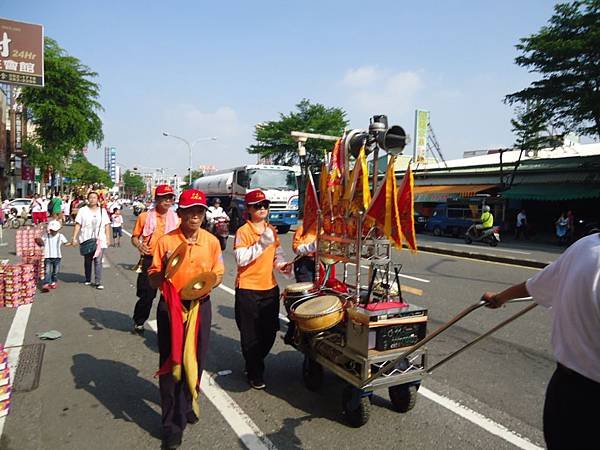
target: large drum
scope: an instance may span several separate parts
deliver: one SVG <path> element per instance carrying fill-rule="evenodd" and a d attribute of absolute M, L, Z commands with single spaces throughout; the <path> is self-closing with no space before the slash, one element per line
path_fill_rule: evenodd
<path fill-rule="evenodd" d="M 292 316 L 298 327 L 305 332 L 320 332 L 331 328 L 338 324 L 342 319 L 344 313 L 343 304 L 337 296 L 329 295 L 324 296 L 319 296 L 308 300 L 292 308 Z"/>
<path fill-rule="evenodd" d="M 283 296 L 283 300 L 288 316 L 293 305 L 297 303 L 299 304 L 318 295 L 318 291 L 312 282 L 302 282 L 300 283 L 294 283 L 287 286 L 284 291 Z"/>

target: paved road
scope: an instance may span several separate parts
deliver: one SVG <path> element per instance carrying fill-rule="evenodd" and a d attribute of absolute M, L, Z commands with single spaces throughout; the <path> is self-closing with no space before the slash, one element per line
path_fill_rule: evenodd
<path fill-rule="evenodd" d="M 251 391 L 245 382 L 237 332 L 233 316 L 233 295 L 235 267 L 230 249 L 225 252 L 226 272 L 223 287 L 213 291 L 213 322 L 208 370 L 203 379 L 202 416 L 200 423 L 186 430 L 183 448 L 340 448 L 505 449 L 542 447 L 541 416 L 545 386 L 554 367 L 549 347 L 549 315 L 539 307 L 424 379 L 416 407 L 406 415 L 393 412 L 386 391 L 378 391 L 373 400 L 371 421 L 357 430 L 346 426 L 341 410 L 342 381 L 328 373 L 320 393 L 305 390 L 301 377 L 302 355 L 278 339 L 267 364 L 266 391 Z M 158 388 L 153 376 L 158 364 L 155 323 L 150 322 L 144 339 L 130 333 L 135 277 L 130 268 L 137 260 L 134 249 L 126 243 L 122 247 L 108 250 L 104 292 L 82 285 L 82 260 L 75 249 L 66 248 L 59 289 L 48 294 L 38 294 L 26 322 L 24 343 L 39 342 L 34 333 L 54 329 L 62 331 L 64 338 L 47 343 L 39 389 L 14 394 L 13 408 L 3 427 L 0 443 L 1 449 L 74 448 L 159 448 L 160 414 Z M 429 308 L 430 331 L 478 299 L 484 289 L 498 290 L 531 276 L 537 269 L 422 252 L 414 256 L 405 250 L 394 257 L 402 265 L 403 284 L 423 290 L 422 297 L 406 293 L 406 300 Z M 431 363 L 495 324 L 510 311 L 508 307 L 497 312 L 481 308 L 428 346 Z M 0 342 L 13 335 L 24 315 L 20 308 L 18 316 L 15 310 L 0 309 Z M 0 247 L 0 257 L 10 256 L 15 246 Z M 290 252 L 290 234 L 282 237 L 283 246 Z M 134 221 L 127 215 L 125 228 L 131 230 Z M 14 233 L 8 232 L 7 241 L 14 243 Z"/>

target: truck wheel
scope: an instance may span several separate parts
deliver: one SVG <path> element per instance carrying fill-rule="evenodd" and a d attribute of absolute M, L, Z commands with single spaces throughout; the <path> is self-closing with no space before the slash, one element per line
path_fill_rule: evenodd
<path fill-rule="evenodd" d="M 442 231 L 440 227 L 435 227 L 433 230 L 433 235 L 438 237 L 442 235 Z"/>
<path fill-rule="evenodd" d="M 370 415 L 370 396 L 363 396 L 363 391 L 353 386 L 348 385 L 344 388 L 342 396 L 343 409 L 347 420 L 350 425 L 356 428 L 363 426 L 368 422 Z"/>
<path fill-rule="evenodd" d="M 285 234 L 289 232 L 290 228 L 290 226 L 288 225 L 280 225 L 282 226 L 277 226 L 278 235 L 279 234 Z"/>
<path fill-rule="evenodd" d="M 323 367 L 317 362 L 306 354 L 303 363 L 303 372 L 302 372 L 304 384 L 305 384 L 306 388 L 312 391 L 316 391 L 322 386 L 324 374 Z"/>
<path fill-rule="evenodd" d="M 398 412 L 404 413 L 414 408 L 416 403 L 418 386 L 413 384 L 414 385 L 397 385 L 389 387 L 388 390 L 390 399 L 394 408 Z"/>

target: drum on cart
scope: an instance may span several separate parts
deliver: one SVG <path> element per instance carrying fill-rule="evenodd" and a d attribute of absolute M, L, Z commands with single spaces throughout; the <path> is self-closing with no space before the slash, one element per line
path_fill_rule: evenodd
<path fill-rule="evenodd" d="M 327 330 L 335 326 L 343 319 L 344 311 L 342 301 L 336 296 L 330 295 L 326 295 L 309 299 L 298 305 L 294 305 L 291 309 L 293 319 L 300 330 L 310 333 L 318 332 Z"/>
<path fill-rule="evenodd" d="M 299 305 L 305 301 L 318 296 L 318 290 L 312 282 L 301 282 L 291 284 L 286 287 L 283 294 L 283 299 L 284 305 L 288 314 L 289 315 L 293 305 Z"/>

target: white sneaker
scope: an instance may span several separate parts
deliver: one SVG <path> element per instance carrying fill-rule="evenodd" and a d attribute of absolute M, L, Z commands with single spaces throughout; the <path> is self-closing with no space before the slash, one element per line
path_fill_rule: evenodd
<path fill-rule="evenodd" d="M 85 284 L 83 285 L 90 286 L 92 283 L 88 281 L 87 281 L 83 283 Z"/>
<path fill-rule="evenodd" d="M 105 289 L 103 288 L 105 287 L 101 284 L 97 284 L 99 285 L 96 285 L 96 289 L 101 290 Z"/>

